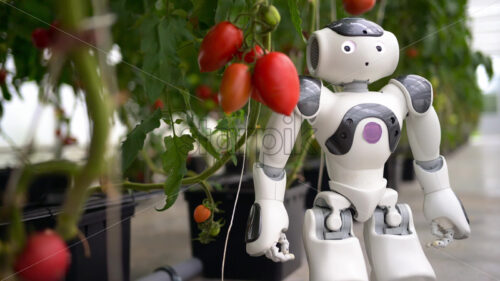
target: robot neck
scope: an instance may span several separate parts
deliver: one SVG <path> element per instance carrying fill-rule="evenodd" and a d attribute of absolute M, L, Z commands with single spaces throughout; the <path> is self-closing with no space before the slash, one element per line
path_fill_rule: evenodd
<path fill-rule="evenodd" d="M 352 81 L 354 82 L 347 83 L 343 85 L 343 91 L 346 92 L 368 92 L 368 85 L 367 81 Z"/>

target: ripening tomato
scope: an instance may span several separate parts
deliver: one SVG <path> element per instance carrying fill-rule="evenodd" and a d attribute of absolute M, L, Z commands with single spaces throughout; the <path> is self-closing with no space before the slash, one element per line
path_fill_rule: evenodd
<path fill-rule="evenodd" d="M 196 91 L 196 96 L 200 98 L 201 99 L 206 100 L 212 97 L 213 93 L 214 94 L 209 86 L 205 85 L 200 85 L 196 88 L 195 93 Z"/>
<path fill-rule="evenodd" d="M 366 12 L 372 9 L 376 1 L 374 0 L 342 0 L 344 8 L 348 13 L 354 15 L 358 15 Z"/>
<path fill-rule="evenodd" d="M 30 281 L 57 281 L 62 279 L 66 273 L 70 263 L 70 253 L 66 245 L 66 244 L 60 236 L 51 230 L 46 230 L 46 231 L 33 234 L 29 237 L 25 246 L 15 263 L 14 269 L 23 280 Z"/>
<path fill-rule="evenodd" d="M 161 99 L 157 99 L 157 101 L 156 99 L 152 107 L 153 110 L 162 109 L 164 106 L 164 104 L 162 100 Z"/>
<path fill-rule="evenodd" d="M 201 45 L 198 57 L 198 62 L 201 72 L 208 72 L 217 70 L 223 66 L 232 59 L 242 45 L 243 41 L 243 32 L 234 25 L 227 21 L 223 21 L 213 27 L 204 38 Z"/>
<path fill-rule="evenodd" d="M 198 223 L 200 223 L 204 222 L 210 218 L 211 213 L 210 209 L 205 206 L 200 204 L 195 208 L 193 216 L 195 221 Z"/>
<path fill-rule="evenodd" d="M 419 52 L 417 48 L 413 47 L 412 47 L 408 49 L 407 48 L 406 55 L 410 58 L 414 58 L 418 56 L 419 54 Z"/>
<path fill-rule="evenodd" d="M 252 81 L 265 104 L 274 111 L 281 114 L 290 115 L 294 109 L 299 99 L 300 89 L 299 79 L 296 68 L 290 58 L 284 54 L 279 52 L 272 52 L 258 59 L 254 69 Z"/>
<path fill-rule="evenodd" d="M 255 62 L 255 60 L 260 58 L 264 53 L 263 49 L 258 45 L 255 46 L 255 47 L 246 53 L 243 57 L 243 61 L 247 63 L 251 63 Z M 238 59 L 241 60 L 243 55 L 240 51 L 240 53 L 238 53 Z"/>
<path fill-rule="evenodd" d="M 36 28 L 32 33 L 31 35 L 32 41 L 36 48 L 41 49 L 47 48 L 51 44 L 51 40 L 50 35 L 48 30 L 41 28 Z"/>
<path fill-rule="evenodd" d="M 5 69 L 0 69 L 0 85 L 3 85 L 4 84 L 6 80 L 7 72 Z"/>
<path fill-rule="evenodd" d="M 220 100 L 223 110 L 227 113 L 231 113 L 243 107 L 249 99 L 251 87 L 251 75 L 248 66 L 244 64 L 240 63 L 234 63 L 229 66 L 226 69 L 223 76 L 220 88 L 221 100 Z"/>

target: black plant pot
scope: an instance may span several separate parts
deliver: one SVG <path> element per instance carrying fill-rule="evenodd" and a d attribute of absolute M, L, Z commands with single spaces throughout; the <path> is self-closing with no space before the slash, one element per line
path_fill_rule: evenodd
<path fill-rule="evenodd" d="M 78 225 L 79 229 L 85 236 L 90 248 L 91 253 L 91 257 L 85 257 L 83 245 L 78 239 L 67 242 L 71 255 L 71 265 L 64 280 L 68 281 L 99 280 L 108 281 L 107 235 L 106 210 L 110 208 L 118 208 L 121 213 L 121 246 L 122 256 L 120 261 L 112 261 L 121 263 L 123 280 L 130 280 L 130 219 L 134 214 L 135 210 L 136 200 L 150 195 L 143 193 L 134 193 L 130 195 L 123 196 L 121 204 L 109 204 L 103 194 L 97 194 L 90 197 L 85 204 L 85 210 Z M 37 188 L 36 184 L 32 184 L 29 193 L 31 198 L 32 194 L 39 194 L 36 200 L 29 203 L 23 212 L 23 220 L 28 231 L 30 232 L 43 230 L 49 228 L 54 228 L 56 223 L 56 217 L 61 211 L 60 205 L 48 204 L 51 203 L 61 202 L 63 192 L 61 186 L 56 184 L 52 194 L 50 188 L 45 189 L 49 185 L 40 185 L 46 192 L 42 193 L 31 190 Z M 57 177 L 52 178 L 46 177 L 41 183 L 64 183 L 64 187 L 67 182 Z M 0 221 L 0 236 L 5 237 L 9 223 L 8 221 Z M 48 201 L 47 198 L 53 198 Z"/>
<path fill-rule="evenodd" d="M 290 244 L 290 250 L 295 256 L 295 260 L 283 263 L 275 263 L 264 257 L 252 257 L 247 254 L 245 248 L 245 230 L 250 209 L 254 201 L 253 181 L 250 174 L 244 177 L 227 250 L 225 270 L 225 278 L 232 279 L 276 281 L 283 279 L 297 269 L 302 264 L 304 253 L 302 239 L 302 228 L 305 209 L 305 196 L 309 188 L 303 184 L 296 185 L 285 192 L 285 206 L 288 212 L 289 220 L 289 228 L 286 234 Z M 193 256 L 198 258 L 203 262 L 204 276 L 210 278 L 221 278 L 221 264 L 224 246 L 224 241 L 233 208 L 239 176 L 226 176 L 212 180 L 222 185 L 225 190 L 212 192 L 215 202 L 221 202 L 220 208 L 226 212 L 219 214 L 227 222 L 221 230 L 221 234 L 211 244 L 202 244 L 195 239 L 199 232 L 197 225 L 191 217 L 190 222 Z M 200 204 L 205 197 L 203 192 L 194 190 L 186 192 L 185 197 L 189 204 L 189 214 L 193 213 L 196 206 Z"/>

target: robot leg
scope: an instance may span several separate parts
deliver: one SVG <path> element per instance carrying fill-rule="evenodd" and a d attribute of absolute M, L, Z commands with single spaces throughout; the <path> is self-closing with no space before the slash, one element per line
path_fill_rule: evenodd
<path fill-rule="evenodd" d="M 306 212 L 303 230 L 303 238 L 307 256 L 309 268 L 310 281 L 368 281 L 365 263 L 359 241 L 354 235 L 352 228 L 352 214 L 350 208 L 351 203 L 346 198 L 335 192 L 328 191 L 326 192 L 321 192 L 316 198 L 314 207 Z"/>
<path fill-rule="evenodd" d="M 435 274 L 423 251 L 414 226 L 411 209 L 407 204 L 397 204 L 395 207 L 401 216 L 401 220 L 400 224 L 396 226 L 392 226 L 387 223 L 388 219 L 388 208 L 379 205 L 375 211 L 371 219 L 364 224 L 364 236 L 368 257 L 372 268 L 371 281 L 418 281 L 416 280 L 428 281 L 436 280 Z"/>

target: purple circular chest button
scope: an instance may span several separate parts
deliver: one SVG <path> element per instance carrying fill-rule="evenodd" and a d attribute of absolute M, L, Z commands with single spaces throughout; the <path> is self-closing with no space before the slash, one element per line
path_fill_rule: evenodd
<path fill-rule="evenodd" d="M 382 134 L 382 130 L 381 126 L 377 123 L 373 122 L 370 122 L 365 125 L 363 132 L 363 137 L 367 142 L 372 144 L 377 143 L 380 139 Z"/>

